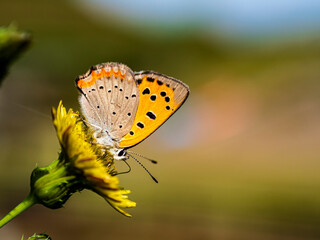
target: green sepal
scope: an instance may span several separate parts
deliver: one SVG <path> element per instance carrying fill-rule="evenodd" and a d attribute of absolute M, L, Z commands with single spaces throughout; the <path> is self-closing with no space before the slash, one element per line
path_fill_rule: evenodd
<path fill-rule="evenodd" d="M 31 194 L 36 198 L 38 203 L 52 209 L 62 208 L 64 204 L 69 198 L 72 194 L 83 189 L 82 183 L 73 175 L 69 174 L 68 165 L 59 159 L 50 164 L 49 166 L 41 168 L 37 167 L 34 169 L 31 175 Z"/>

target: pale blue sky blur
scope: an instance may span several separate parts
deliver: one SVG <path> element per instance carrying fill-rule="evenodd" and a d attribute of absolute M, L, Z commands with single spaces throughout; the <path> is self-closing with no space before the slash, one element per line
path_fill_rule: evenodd
<path fill-rule="evenodd" d="M 320 0 L 225 0 L 221 1 L 205 0 L 137 0 L 91 0 L 90 4 L 96 5 L 95 7 L 102 9 L 107 9 L 120 14 L 139 21 L 142 23 L 173 24 L 188 24 L 192 23 L 212 27 L 212 29 L 216 29 L 235 34 L 259 34 L 263 33 L 267 34 L 288 33 L 304 31 L 312 31 L 320 29 Z"/>

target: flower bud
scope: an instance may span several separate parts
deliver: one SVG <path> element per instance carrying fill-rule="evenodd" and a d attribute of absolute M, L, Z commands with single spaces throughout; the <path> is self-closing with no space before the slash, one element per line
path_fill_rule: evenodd
<path fill-rule="evenodd" d="M 38 167 L 34 169 L 31 175 L 31 191 L 37 200 L 37 202 L 49 208 L 54 209 L 63 207 L 63 205 L 74 192 L 82 190 L 81 184 L 78 179 L 74 176 L 68 175 L 67 166 L 59 161 L 61 160 L 56 160 L 51 164 L 47 167 L 41 168 Z"/>

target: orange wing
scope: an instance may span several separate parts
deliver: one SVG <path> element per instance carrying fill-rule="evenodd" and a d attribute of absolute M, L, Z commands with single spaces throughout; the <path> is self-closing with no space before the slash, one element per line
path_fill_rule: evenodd
<path fill-rule="evenodd" d="M 157 73 L 150 71 L 141 72 L 135 73 L 135 79 L 137 82 L 139 90 L 139 104 L 133 124 L 129 132 L 120 140 L 119 145 L 120 148 L 129 148 L 139 143 L 145 139 L 164 123 L 173 113 L 177 111 L 187 98 L 189 94 L 189 87 L 179 80 Z"/>

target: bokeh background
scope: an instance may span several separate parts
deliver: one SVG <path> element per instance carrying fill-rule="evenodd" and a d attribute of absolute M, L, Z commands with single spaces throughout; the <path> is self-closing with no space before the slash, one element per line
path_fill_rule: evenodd
<path fill-rule="evenodd" d="M 152 70 L 181 79 L 191 87 L 191 94 L 184 106 L 150 138 L 137 146 L 134 151 L 159 161 L 158 166 L 142 160 L 147 168 L 160 181 L 155 184 L 137 163 L 131 160 L 132 173 L 119 176 L 122 187 L 133 190 L 129 197 L 137 203 L 137 207 L 129 210 L 133 217 L 129 219 L 117 213 L 99 196 L 89 191 L 73 194 L 63 209 L 51 210 L 41 206 L 32 207 L 0 230 L 0 239 L 21 239 L 21 235 L 30 236 L 35 232 L 46 232 L 55 240 L 82 239 L 320 239 L 320 40 L 320 2 L 315 0 L 252 1 L 248 0 L 208 1 L 163 0 L 159 1 L 102 0 L 80 1 L 0 0 L 0 25 L 14 23 L 33 34 L 33 44 L 12 67 L 0 90 L 0 217 L 5 215 L 29 193 L 29 176 L 35 166 L 45 166 L 58 157 L 59 146 L 50 117 L 50 109 L 62 99 L 65 106 L 79 109 L 74 79 L 88 70 L 91 65 L 111 61 L 126 63 L 135 71 Z M 117 168 L 122 169 L 123 165 L 119 163 Z"/>

